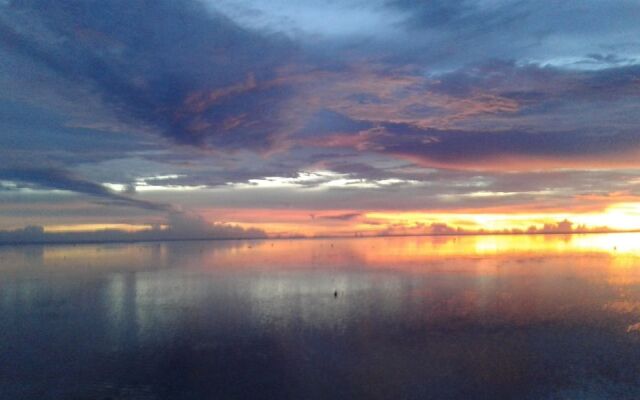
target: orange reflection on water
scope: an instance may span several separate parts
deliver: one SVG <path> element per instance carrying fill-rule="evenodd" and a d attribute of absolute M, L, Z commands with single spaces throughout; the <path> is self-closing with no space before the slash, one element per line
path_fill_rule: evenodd
<path fill-rule="evenodd" d="M 284 329 L 298 320 L 313 326 L 334 326 L 344 330 L 355 320 L 385 316 L 391 319 L 404 314 L 428 324 L 451 320 L 479 320 L 523 325 L 545 321 L 584 317 L 593 313 L 621 316 L 624 329 L 638 321 L 636 314 L 640 300 L 640 234 L 593 234 L 589 235 L 529 235 L 389 237 L 337 239 L 304 239 L 237 241 L 193 241 L 122 244 L 0 247 L 0 271 L 3 279 L 15 279 L 23 282 L 12 289 L 27 298 L 35 297 L 40 280 L 26 279 L 46 271 L 48 281 L 60 280 L 71 287 L 83 288 L 90 280 L 105 280 L 105 302 L 116 330 L 128 320 L 134 320 L 140 334 L 179 320 L 185 309 L 203 304 L 214 295 L 248 308 L 238 311 L 256 324 L 265 324 Z M 21 298 L 6 291 L 0 302 Z M 341 295 L 333 298 L 336 289 Z"/>
<path fill-rule="evenodd" d="M 476 275 L 493 275 L 500 274 L 517 275 L 542 274 L 555 275 L 563 273 L 615 284 L 629 284 L 640 280 L 640 271 L 637 267 L 640 263 L 640 234 L 584 234 L 580 235 L 520 235 L 389 237 L 337 239 L 299 239 L 229 242 L 194 242 L 191 250 L 181 252 L 180 265 L 192 268 L 206 268 L 212 270 L 259 270 L 264 271 L 288 269 L 329 269 L 384 270 L 422 274 L 447 273 L 453 272 Z"/>
<path fill-rule="evenodd" d="M 367 264 L 402 264 L 443 257 L 459 257 L 496 256 L 575 254 L 595 253 L 617 257 L 640 256 L 640 233 L 618 233 L 613 234 L 545 235 L 488 235 L 388 237 L 341 239 L 289 240 L 260 242 L 254 247 L 247 246 L 233 249 L 234 255 L 249 254 L 264 256 L 263 252 L 268 253 L 270 259 L 279 259 L 286 263 L 296 263 L 307 262 L 326 253 L 333 254 L 336 261 L 351 258 L 362 260 Z"/>
<path fill-rule="evenodd" d="M 473 258 L 515 259 L 519 257 L 574 256 L 596 255 L 606 260 L 606 268 L 635 270 L 640 252 L 640 233 L 617 233 L 613 234 L 542 235 L 423 236 L 325 239 L 296 239 L 241 241 L 158 242 L 127 244 L 26 246 L 0 249 L 0 265 L 5 267 L 14 266 L 18 268 L 20 264 L 42 265 L 48 268 L 119 268 L 131 269 L 177 265 L 186 267 L 241 268 L 249 267 L 271 269 L 286 268 L 364 268 L 421 269 L 428 263 Z"/>
<path fill-rule="evenodd" d="M 587 250 L 608 252 L 614 255 L 631 255 L 640 256 L 640 233 L 617 233 L 613 234 L 576 235 L 572 237 L 572 246 L 578 249 L 583 249 Z"/>

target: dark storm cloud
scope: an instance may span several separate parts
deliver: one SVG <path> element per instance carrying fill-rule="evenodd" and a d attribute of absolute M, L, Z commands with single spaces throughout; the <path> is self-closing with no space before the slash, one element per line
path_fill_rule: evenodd
<path fill-rule="evenodd" d="M 53 72 L 57 77 L 57 85 L 77 85 L 98 96 L 101 102 L 128 123 L 148 127 L 179 143 L 261 149 L 269 146 L 279 122 L 272 108 L 287 94 L 284 88 L 262 83 L 275 78 L 274 69 L 283 64 L 292 52 L 289 42 L 281 37 L 261 35 L 239 27 L 222 15 L 212 12 L 196 1 L 83 1 L 23 0 L 0 5 L 0 47 L 9 54 L 22 57 L 37 66 Z M 12 71 L 27 80 L 29 71 Z M 261 94 L 257 96 L 246 95 L 251 92 Z"/>

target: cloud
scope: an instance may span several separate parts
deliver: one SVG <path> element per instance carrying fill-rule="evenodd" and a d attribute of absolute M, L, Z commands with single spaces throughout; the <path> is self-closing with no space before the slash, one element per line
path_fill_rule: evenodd
<path fill-rule="evenodd" d="M 222 149 L 262 151 L 288 149 L 292 144 L 338 132 L 348 133 L 355 142 L 358 134 L 381 125 L 402 124 L 423 129 L 524 132 L 520 141 L 512 134 L 508 142 L 549 141 L 544 136 L 527 137 L 526 132 L 580 132 L 586 127 L 613 121 L 607 141 L 614 141 L 629 132 L 619 132 L 620 120 L 612 118 L 618 104 L 602 107 L 602 99 L 629 102 L 638 94 L 638 69 L 631 56 L 595 47 L 584 53 L 584 62 L 604 63 L 602 69 L 588 70 L 565 68 L 514 52 L 506 55 L 497 50 L 505 47 L 500 28 L 511 28 L 523 41 L 518 46 L 537 40 L 535 32 L 541 30 L 543 36 L 591 32 L 578 23 L 563 24 L 551 29 L 548 21 L 592 19 L 596 28 L 612 34 L 595 16 L 611 15 L 625 23 L 630 23 L 627 13 L 637 7 L 628 2 L 603 7 L 589 1 L 584 14 L 574 15 L 574 6 L 547 8 L 519 2 L 445 1 L 408 2 L 403 0 L 370 2 L 344 1 L 329 5 L 323 11 L 335 15 L 357 12 L 361 15 L 395 15 L 386 22 L 397 27 L 398 34 L 411 34 L 416 38 L 394 46 L 360 46 L 368 53 L 360 57 L 347 57 L 345 62 L 334 61 L 345 52 L 343 41 L 356 45 L 355 35 L 337 39 L 324 50 L 310 45 L 295 34 L 278 34 L 261 26 L 253 17 L 303 21 L 311 14 L 321 12 L 315 4 L 306 1 L 294 7 L 285 3 L 273 6 L 252 1 L 206 5 L 194 0 L 144 2 L 80 2 L 65 6 L 50 0 L 7 2 L 0 17 L 1 46 L 18 67 L 6 71 L 11 78 L 27 81 L 35 71 L 46 70 L 42 83 L 60 90 L 68 85 L 84 92 L 91 103 L 96 101 L 128 123 L 119 129 L 156 132 L 178 143 Z M 407 43 L 416 41 L 426 48 L 452 36 L 461 47 L 444 55 L 440 49 L 432 53 L 450 61 L 470 54 L 465 46 L 477 47 L 478 41 L 493 51 L 482 51 L 482 58 L 461 59 L 445 70 L 434 67 Z M 394 59 L 395 47 L 415 55 Z M 583 110 L 569 116 L 577 102 Z M 633 118 L 624 126 L 638 124 Z M 574 135 L 580 149 L 580 134 Z M 587 143 L 593 134 L 585 132 Z"/>
<path fill-rule="evenodd" d="M 261 238 L 266 237 L 265 232 L 259 229 L 253 228 L 244 228 L 236 225 L 220 223 L 214 223 L 212 224 L 197 214 L 186 212 L 170 212 L 167 218 L 167 229 L 159 236 L 164 236 L 172 238 L 182 238 L 186 239 L 201 238 Z"/>
<path fill-rule="evenodd" d="M 591 71 L 569 70 L 532 64 L 519 65 L 513 61 L 494 61 L 462 67 L 453 71 L 425 78 L 410 70 L 398 77 L 394 71 L 351 71 L 326 83 L 311 94 L 321 104 L 332 111 L 322 114 L 330 124 L 309 123 L 315 134 L 298 140 L 301 145 L 350 149 L 403 157 L 430 167 L 493 169 L 502 167 L 526 169 L 537 162 L 538 169 L 635 166 L 640 145 L 637 128 L 638 102 L 640 98 L 640 68 L 636 65 Z"/>
<path fill-rule="evenodd" d="M 588 227 L 585 225 L 576 225 L 572 222 L 567 219 L 553 223 L 546 223 L 542 226 L 538 226 L 532 225 L 527 229 L 527 233 L 578 233 L 601 232 L 607 232 L 612 230 L 606 226 L 598 227 Z"/>
<path fill-rule="evenodd" d="M 488 56 L 497 59 L 526 59 L 570 67 L 575 67 L 576 60 L 587 59 L 589 54 L 607 50 L 637 57 L 638 45 L 626 32 L 638 32 L 634 17 L 640 10 L 640 6 L 635 1 L 603 2 L 595 0 L 558 3 L 551 0 L 533 2 L 521 1 L 441 0 L 412 1 L 408 0 L 389 0 L 382 5 L 390 12 L 396 12 L 405 17 L 403 22 L 399 24 L 401 31 L 397 38 L 413 38 L 411 44 L 397 47 L 395 58 L 418 58 L 440 68 L 486 60 Z"/>
<path fill-rule="evenodd" d="M 91 196 L 107 201 L 111 204 L 134 207 L 156 211 L 165 211 L 173 209 L 169 205 L 132 198 L 118 193 L 111 190 L 102 185 L 78 177 L 68 171 L 53 169 L 36 169 L 38 168 L 6 169 L 0 168 L 0 179 L 11 181 L 15 181 L 40 187 L 74 192 Z"/>
<path fill-rule="evenodd" d="M 344 221 L 348 221 L 356 219 L 363 215 L 362 214 L 358 212 L 355 212 L 351 213 L 332 214 L 324 215 L 319 215 L 314 218 L 328 220 Z"/>
<path fill-rule="evenodd" d="M 95 203 L 130 207 L 104 210 L 105 215 L 170 210 L 169 204 L 187 208 L 289 208 L 336 216 L 372 209 L 485 209 L 513 210 L 602 209 L 616 200 L 637 200 L 640 188 L 629 183 L 638 177 L 640 94 L 640 49 L 635 1 L 570 3 L 478 0 L 444 1 L 371 0 L 303 1 L 220 0 L 94 1 L 17 0 L 0 2 L 0 159 L 5 180 L 25 186 L 65 190 L 92 196 L 91 213 L 97 220 Z M 37 204 L 67 204 L 65 221 L 74 207 L 67 193 L 16 195 L 21 192 L 0 182 L 0 211 L 6 216 L 28 202 L 21 216 L 37 218 Z M 315 171 L 333 171 L 332 176 L 304 176 Z M 177 177 L 153 182 L 144 179 L 160 175 Z M 101 183 L 108 183 L 129 190 L 111 191 Z"/>
<path fill-rule="evenodd" d="M 42 226 L 29 226 L 20 229 L 5 231 L 0 231 L 0 244 L 47 243 L 71 243 L 149 241 L 166 240 L 194 240 L 217 239 L 253 239 L 266 238 L 266 233 L 260 229 L 252 228 L 245 228 L 235 225 L 219 223 L 210 224 L 197 214 L 174 212 L 168 214 L 166 228 L 156 227 L 146 230 L 131 232 L 114 229 L 100 230 L 89 232 L 46 232 Z"/>
<path fill-rule="evenodd" d="M 432 75 L 426 86 L 427 90 L 456 97 L 464 98 L 480 92 L 517 102 L 520 114 L 542 113 L 552 111 L 566 103 L 577 103 L 583 105 L 593 102 L 600 104 L 606 102 L 637 98 L 640 94 L 638 79 L 640 75 L 640 64 L 621 66 L 613 65 L 597 70 L 583 70 L 567 69 L 535 63 L 519 63 L 514 60 L 488 60 L 481 63 L 466 65 L 447 72 Z"/>
<path fill-rule="evenodd" d="M 262 149 L 270 145 L 271 135 L 275 135 L 279 122 L 269 109 L 286 95 L 286 88 L 262 84 L 275 78 L 275 69 L 283 64 L 293 51 L 288 41 L 275 35 L 265 35 L 240 27 L 224 16 L 206 8 L 197 1 L 183 0 L 164 0 L 151 3 L 139 1 L 75 2 L 63 4 L 48 0 L 9 2 L 1 6 L 0 31 L 0 48 L 12 59 L 21 59 L 28 69 L 10 71 L 15 79 L 28 80 L 33 70 L 52 73 L 53 77 L 42 84 L 61 89 L 69 85 L 95 95 L 100 103 L 134 130 L 150 130 L 180 143 L 194 145 L 212 145 L 218 147 Z M 258 121 L 261 125 L 258 131 L 255 126 Z"/>
<path fill-rule="evenodd" d="M 427 230 L 428 233 L 436 235 L 449 234 L 461 233 L 463 230 L 452 227 L 445 223 L 434 223 L 430 224 Z"/>
<path fill-rule="evenodd" d="M 417 221 L 412 222 L 411 224 L 399 223 L 394 223 L 387 225 L 387 229 L 374 233 L 377 235 L 473 235 L 496 234 L 561 234 L 584 233 L 603 233 L 615 231 L 610 228 L 605 226 L 595 226 L 577 225 L 567 219 L 559 221 L 541 224 L 543 225 L 532 225 L 526 230 L 517 228 L 493 229 L 488 229 L 481 226 L 473 229 L 442 222 L 433 222 L 429 224 Z"/>
<path fill-rule="evenodd" d="M 422 166 L 458 169 L 471 169 L 481 171 L 552 169 L 572 167 L 593 167 L 616 168 L 628 166 L 638 166 L 638 155 L 640 151 L 637 132 L 628 132 L 605 135 L 601 134 L 587 134 L 581 131 L 560 131 L 544 132 L 519 130 L 493 131 L 421 129 L 407 124 L 386 124 L 383 126 L 357 135 L 341 134 L 315 141 L 315 145 L 333 147 L 355 148 L 408 159 Z"/>
<path fill-rule="evenodd" d="M 390 128 L 397 134 L 390 136 L 381 136 L 373 144 L 383 152 L 409 158 L 423 165 L 453 168 L 466 168 L 480 170 L 502 170 L 506 169 L 525 170 L 540 168 L 544 169 L 581 166 L 585 167 L 594 166 L 607 167 L 638 166 L 637 158 L 640 148 L 637 134 L 589 135 L 577 131 L 541 132 L 511 131 L 504 132 L 452 131 L 429 130 L 420 132 L 409 127 L 395 126 Z"/>
<path fill-rule="evenodd" d="M 640 322 L 634 324 L 632 324 L 627 327 L 626 331 L 627 333 L 638 332 L 640 331 Z"/>

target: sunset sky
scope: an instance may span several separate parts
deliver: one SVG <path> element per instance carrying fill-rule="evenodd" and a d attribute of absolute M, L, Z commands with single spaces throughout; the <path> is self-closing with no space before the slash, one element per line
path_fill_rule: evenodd
<path fill-rule="evenodd" d="M 296 0 L 108 0 L 0 0 L 0 230 L 19 232 L 28 225 L 41 227 L 47 232 L 159 229 L 202 232 L 212 223 L 222 235 L 262 232 L 272 236 L 412 234 L 515 230 L 519 231 L 618 230 L 640 229 L 640 2 L 633 0 L 522 1 L 518 0 Z"/>

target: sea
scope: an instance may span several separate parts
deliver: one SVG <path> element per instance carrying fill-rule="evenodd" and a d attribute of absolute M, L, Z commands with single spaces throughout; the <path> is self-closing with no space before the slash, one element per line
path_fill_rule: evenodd
<path fill-rule="evenodd" d="M 0 399 L 82 400 L 185 399 L 640 399 L 640 233 L 623 234 L 451 236 L 247 240 L 0 246 Z"/>

